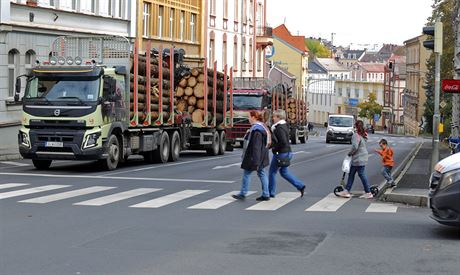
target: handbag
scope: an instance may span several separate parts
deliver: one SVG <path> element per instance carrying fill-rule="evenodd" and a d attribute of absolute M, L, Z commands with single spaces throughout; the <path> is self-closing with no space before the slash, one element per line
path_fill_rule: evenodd
<path fill-rule="evenodd" d="M 288 154 L 286 157 L 280 157 L 279 154 L 276 154 L 276 159 L 278 167 L 286 167 L 290 166 L 290 159 Z"/>
<path fill-rule="evenodd" d="M 342 166 L 342 170 L 344 173 L 348 173 L 350 172 L 352 157 L 348 156 L 347 155 L 343 161 Z"/>

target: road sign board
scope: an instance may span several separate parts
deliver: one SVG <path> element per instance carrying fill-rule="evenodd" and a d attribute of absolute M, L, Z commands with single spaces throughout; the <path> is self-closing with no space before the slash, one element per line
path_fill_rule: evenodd
<path fill-rule="evenodd" d="M 440 107 L 442 108 L 445 108 L 447 104 L 445 101 L 443 101 L 440 103 Z"/>
<path fill-rule="evenodd" d="M 447 80 L 442 80 L 442 90 L 446 93 L 460 93 L 460 80 L 446 79 Z"/>
<path fill-rule="evenodd" d="M 374 121 L 377 122 L 379 121 L 380 117 L 380 115 L 378 114 L 374 114 Z"/>
<path fill-rule="evenodd" d="M 270 45 L 266 47 L 265 50 L 265 56 L 266 58 L 270 58 L 274 56 L 275 52 L 275 47 L 272 45 Z"/>
<path fill-rule="evenodd" d="M 360 101 L 356 98 L 349 98 L 348 101 L 348 105 L 354 107 L 358 106 L 359 102 Z"/>

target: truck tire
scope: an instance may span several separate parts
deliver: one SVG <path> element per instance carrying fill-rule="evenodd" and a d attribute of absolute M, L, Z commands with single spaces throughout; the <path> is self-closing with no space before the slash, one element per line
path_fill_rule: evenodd
<path fill-rule="evenodd" d="M 45 170 L 49 169 L 50 166 L 52 162 L 52 160 L 41 160 L 33 159 L 32 161 L 35 168 L 39 170 Z"/>
<path fill-rule="evenodd" d="M 160 141 L 158 146 L 157 149 L 152 152 L 153 157 L 153 161 L 157 163 L 165 163 L 168 161 L 170 153 L 170 141 L 169 136 L 167 132 L 163 132 L 160 137 Z"/>
<path fill-rule="evenodd" d="M 107 142 L 107 154 L 108 154 L 107 158 L 100 161 L 104 169 L 109 171 L 114 170 L 116 169 L 120 160 L 121 152 L 118 138 L 115 135 L 111 134 Z"/>
<path fill-rule="evenodd" d="M 221 131 L 219 135 L 219 155 L 224 155 L 226 150 L 227 145 L 226 140 L 226 135 L 225 131 Z"/>
<path fill-rule="evenodd" d="M 234 150 L 234 144 L 228 144 L 227 142 L 226 147 L 226 151 L 231 152 L 235 151 Z"/>
<path fill-rule="evenodd" d="M 174 162 L 178 160 L 180 156 L 181 146 L 181 142 L 179 133 L 176 131 L 174 131 L 171 137 L 170 142 L 171 150 L 170 148 L 169 159 L 170 162 Z"/>
<path fill-rule="evenodd" d="M 210 156 L 217 156 L 219 153 L 219 135 L 216 130 L 213 135 L 213 139 L 211 147 L 206 149 L 207 154 Z"/>
<path fill-rule="evenodd" d="M 306 136 L 301 137 L 299 138 L 300 142 L 300 143 L 305 144 L 306 142 Z"/>
<path fill-rule="evenodd" d="M 294 132 L 293 130 L 293 134 L 291 131 L 291 144 L 298 144 L 299 139 L 298 135 L 298 131 L 297 128 Z"/>

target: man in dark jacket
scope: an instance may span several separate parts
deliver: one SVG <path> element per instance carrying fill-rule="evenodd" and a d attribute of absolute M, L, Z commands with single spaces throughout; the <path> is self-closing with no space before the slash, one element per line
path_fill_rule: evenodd
<path fill-rule="evenodd" d="M 269 200 L 268 181 L 267 175 L 264 169 L 269 163 L 269 151 L 268 147 L 271 140 L 270 133 L 267 127 L 262 122 L 263 116 L 259 113 L 251 110 L 249 120 L 252 126 L 248 134 L 246 134 L 244 144 L 241 168 L 244 170 L 241 189 L 240 193 L 236 195 L 232 195 L 233 198 L 242 200 L 246 197 L 250 180 L 250 176 L 253 171 L 256 171 L 262 185 L 262 195 L 255 200 L 264 201 Z"/>
<path fill-rule="evenodd" d="M 305 190 L 305 185 L 297 178 L 290 173 L 287 166 L 285 167 L 279 167 L 278 162 L 278 158 L 284 159 L 288 158 L 290 160 L 293 156 L 289 142 L 289 129 L 285 120 L 286 116 L 285 111 L 281 110 L 273 111 L 273 118 L 274 124 L 272 127 L 273 139 L 272 150 L 273 154 L 273 158 L 270 165 L 269 174 L 269 185 L 270 197 L 275 197 L 276 191 L 276 174 L 279 169 L 282 177 L 293 185 L 300 193 L 302 198 Z"/>

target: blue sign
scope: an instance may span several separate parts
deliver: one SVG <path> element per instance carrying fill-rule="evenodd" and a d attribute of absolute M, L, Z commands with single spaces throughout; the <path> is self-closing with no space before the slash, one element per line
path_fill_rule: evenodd
<path fill-rule="evenodd" d="M 352 107 L 357 107 L 359 103 L 359 100 L 356 98 L 349 98 L 348 101 L 348 105 Z"/>
<path fill-rule="evenodd" d="M 274 56 L 275 52 L 275 47 L 272 45 L 270 45 L 266 47 L 265 50 L 265 56 L 266 58 L 270 58 Z"/>
<path fill-rule="evenodd" d="M 379 121 L 380 117 L 380 115 L 378 114 L 374 114 L 374 121 L 377 122 Z"/>

